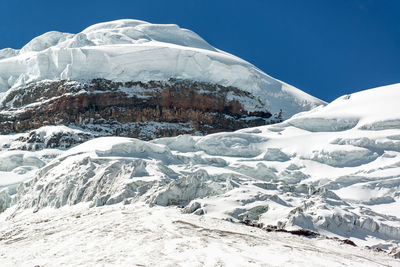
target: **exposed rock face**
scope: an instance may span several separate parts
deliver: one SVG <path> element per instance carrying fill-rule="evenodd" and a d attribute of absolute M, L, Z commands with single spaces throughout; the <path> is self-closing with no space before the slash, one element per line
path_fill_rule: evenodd
<path fill-rule="evenodd" d="M 1 104 L 0 119 L 0 134 L 19 133 L 36 129 L 46 125 L 59 125 L 76 126 L 83 129 L 90 129 L 102 135 L 116 135 L 149 139 L 157 137 L 199 132 L 205 134 L 222 131 L 232 131 L 242 128 L 262 125 L 281 121 L 281 114 L 272 114 L 266 109 L 264 103 L 249 93 L 236 88 L 186 80 L 171 79 L 167 81 L 133 82 L 117 82 L 101 79 L 95 79 L 89 82 L 65 81 L 43 81 L 9 91 Z"/>

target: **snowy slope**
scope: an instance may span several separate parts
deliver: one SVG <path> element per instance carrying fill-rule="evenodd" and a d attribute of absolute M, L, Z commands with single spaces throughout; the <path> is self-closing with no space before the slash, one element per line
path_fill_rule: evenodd
<path fill-rule="evenodd" d="M 0 96 L 11 89 L 23 86 L 30 82 L 65 79 L 78 80 L 90 80 L 96 78 L 101 78 L 116 81 L 137 81 L 166 80 L 170 78 L 187 79 L 234 87 L 251 92 L 254 96 L 260 98 L 271 113 L 278 113 L 283 107 L 285 119 L 299 112 L 325 103 L 289 85 L 270 77 L 246 61 L 214 48 L 192 31 L 180 28 L 176 25 L 159 25 L 137 20 L 119 20 L 91 26 L 77 34 L 62 33 L 53 31 L 44 34 L 32 40 L 20 50 L 8 49 L 0 50 Z"/>
<path fill-rule="evenodd" d="M 400 122 L 398 112 L 398 108 L 399 84 L 392 85 L 371 89 L 349 95 L 342 96 L 331 103 L 326 107 L 309 111 L 308 113 L 298 114 L 291 119 L 289 123 L 300 128 L 312 131 L 328 131 L 345 130 L 354 127 L 364 130 L 379 130 L 396 129 L 400 128 Z"/>
<path fill-rule="evenodd" d="M 182 212 L 236 222 L 256 222 L 289 230 L 300 228 L 308 229 L 330 237 L 349 238 L 360 246 L 371 246 L 386 249 L 399 247 L 400 241 L 400 126 L 400 111 L 396 101 L 400 96 L 400 84 L 364 91 L 340 98 L 325 107 L 300 114 L 280 124 L 244 129 L 236 132 L 212 134 L 204 137 L 187 135 L 150 141 L 116 137 L 97 138 L 65 151 L 32 174 L 32 179 L 20 185 L 16 191 L 4 189 L 0 193 L 0 207 L 14 206 L 5 212 L 11 214 L 9 218 L 16 218 L 28 210 L 40 211 L 47 207 L 59 208 L 85 202 L 92 207 L 122 203 L 127 204 L 139 202 L 155 206 L 183 206 Z M 16 169 L 6 163 L 8 174 Z"/>
<path fill-rule="evenodd" d="M 400 261 L 382 253 L 346 245 L 333 240 L 299 237 L 284 233 L 268 233 L 262 230 L 211 218 L 184 214 L 173 208 L 155 207 L 150 209 L 145 205 L 140 203 L 133 205 L 116 205 L 92 209 L 79 205 L 58 210 L 46 209 L 34 214 L 29 211 L 13 219 L 0 223 L 0 266 L 175 266 L 342 266 L 400 266 Z M 0 222 L 5 218 L 0 213 Z"/>

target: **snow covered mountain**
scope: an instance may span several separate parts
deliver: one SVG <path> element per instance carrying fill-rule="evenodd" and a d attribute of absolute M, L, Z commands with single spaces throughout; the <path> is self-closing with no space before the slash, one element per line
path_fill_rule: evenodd
<path fill-rule="evenodd" d="M 31 178 L 17 186 L 13 180 L 2 179 L 4 188 L 0 194 L 0 206 L 8 220 L 19 220 L 32 211 L 47 217 L 46 208 L 63 208 L 64 212 L 70 212 L 66 207 L 84 203 L 92 207 L 102 207 L 119 203 L 126 205 L 172 206 L 179 207 L 183 214 L 193 214 L 207 218 L 247 224 L 269 231 L 293 231 L 297 229 L 308 229 L 311 235 L 319 235 L 373 248 L 396 252 L 400 244 L 400 112 L 397 100 L 400 96 L 400 83 L 344 96 L 323 107 L 299 114 L 282 123 L 240 130 L 235 132 L 211 134 L 203 137 L 186 135 L 145 141 L 120 137 L 103 137 L 92 140 L 65 151 L 46 149 L 35 152 L 21 151 L 3 152 L 1 159 L 2 177 L 12 174 L 20 180 Z M 55 127 L 48 127 L 42 130 L 44 134 Z"/>
<path fill-rule="evenodd" d="M 7 49 L 0 50 L 0 134 L 27 132 L 48 125 L 72 125 L 95 132 L 99 135 L 116 135 L 150 139 L 163 136 L 172 136 L 183 133 L 207 133 L 226 131 L 278 122 L 295 114 L 325 103 L 289 85 L 270 77 L 246 61 L 214 48 L 192 31 L 180 28 L 176 25 L 158 25 L 136 20 L 120 20 L 93 25 L 77 34 L 49 32 L 34 39 L 19 50 Z"/>
<path fill-rule="evenodd" d="M 174 25 L 157 25 L 135 20 L 121 20 L 93 25 L 78 34 L 50 32 L 36 38 L 20 50 L 0 49 L 0 265 L 103 265 L 212 265 L 335 266 L 348 265 L 371 266 L 400 266 L 400 214 L 400 108 L 397 101 L 400 97 L 400 84 L 372 89 L 341 97 L 328 105 L 291 86 L 270 77 L 247 62 L 214 48 L 194 33 Z M 214 133 L 203 136 L 182 133 Z"/>

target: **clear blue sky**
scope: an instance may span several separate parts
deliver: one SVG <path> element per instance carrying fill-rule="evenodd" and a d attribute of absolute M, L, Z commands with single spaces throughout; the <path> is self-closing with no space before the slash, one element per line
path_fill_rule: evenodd
<path fill-rule="evenodd" d="M 214 46 L 238 56 L 254 64 L 268 74 L 293 85 L 325 101 L 331 101 L 341 95 L 374 87 L 400 82 L 400 0 L 235 0 L 151 0 L 147 1 L 97 0 L 70 0 L 66 1 L 48 0 L 0 0 L 0 7 L 0 49 L 8 47 L 20 48 L 31 39 L 47 31 L 54 30 L 76 33 L 95 23 L 122 18 L 134 18 L 156 23 L 173 23 L 196 32 Z"/>

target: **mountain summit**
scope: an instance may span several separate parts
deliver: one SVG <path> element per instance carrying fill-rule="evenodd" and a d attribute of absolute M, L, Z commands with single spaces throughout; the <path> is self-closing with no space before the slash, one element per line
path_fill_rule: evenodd
<path fill-rule="evenodd" d="M 269 76 L 246 61 L 213 47 L 194 32 L 172 25 L 152 24 L 137 20 L 118 20 L 90 26 L 78 34 L 63 33 L 52 31 L 35 38 L 19 50 L 7 49 L 0 50 L 0 96 L 1 104 L 0 123 L 3 129 L 1 133 L 21 132 L 32 130 L 45 125 L 72 125 L 99 131 L 105 131 L 109 134 L 148 138 L 196 132 L 207 133 L 229 130 L 278 122 L 299 112 L 308 110 L 324 102 Z M 143 121 L 157 130 L 142 133 L 139 129 L 143 127 Z M 18 115 L 14 110 L 19 108 Z M 51 113 L 51 117 L 44 116 Z M 12 121 L 19 121 L 18 125 Z"/>

